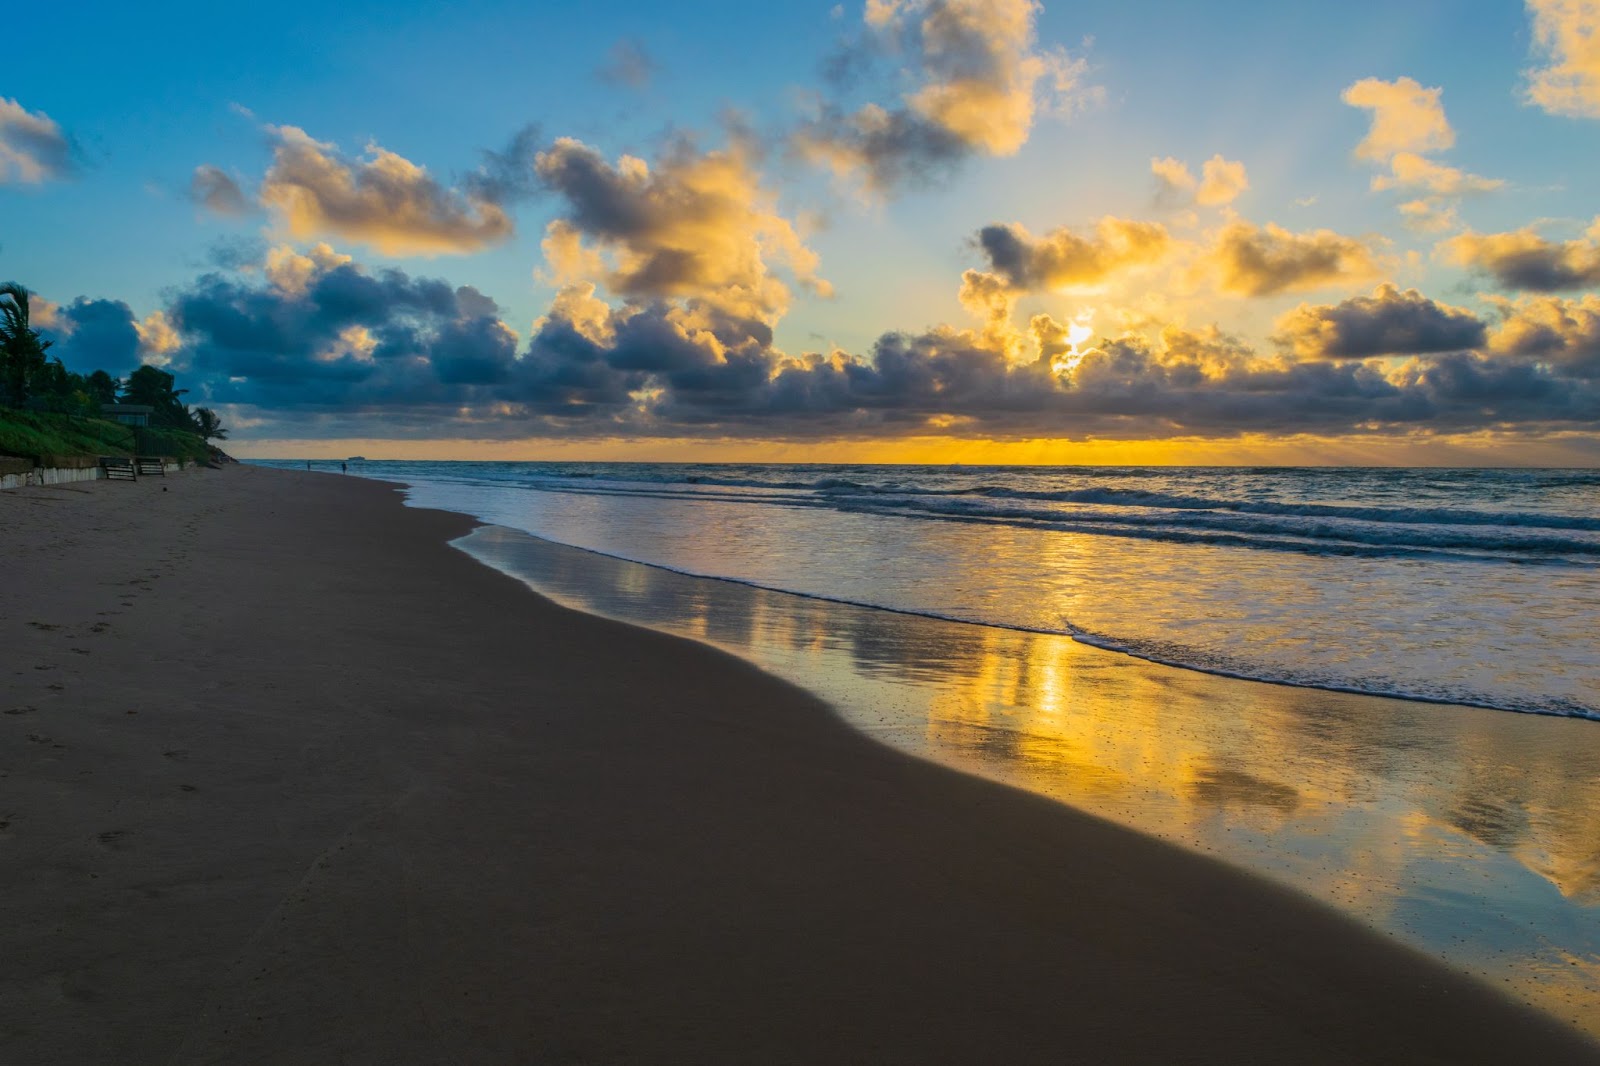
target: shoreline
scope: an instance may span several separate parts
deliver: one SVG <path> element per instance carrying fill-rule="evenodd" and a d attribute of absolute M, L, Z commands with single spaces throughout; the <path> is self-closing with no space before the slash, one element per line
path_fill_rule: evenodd
<path fill-rule="evenodd" d="M 1081 631 L 1059 630 L 959 617 L 796 590 L 723 575 L 705 574 L 556 540 L 510 526 L 502 527 L 560 547 L 621 563 L 644 566 L 690 579 L 723 583 L 749 589 L 840 606 L 947 623 L 1043 637 L 1059 637 L 1096 650 L 1125 657 L 1159 667 L 1231 680 L 1301 690 L 1530 716 L 1600 722 L 1600 712 L 1544 710 L 1413 693 L 1326 684 L 1238 672 L 1143 653 L 1116 640 Z M 452 511 L 485 525 L 498 525 L 464 511 Z M 404 484 L 361 474 L 357 476 L 383 483 Z"/>
<path fill-rule="evenodd" d="M 978 625 L 911 612 L 890 611 L 701 577 L 562 544 L 504 526 L 484 525 L 452 544 L 565 606 L 716 645 L 819 696 L 857 731 L 904 753 L 1053 799 L 1135 831 L 1212 856 L 1317 900 L 1466 974 L 1494 983 L 1600 1037 L 1600 902 L 1595 875 L 1600 827 L 1600 737 L 1565 716 L 1535 716 L 1330 690 L 1275 686 L 1156 664 L 1053 634 Z"/>
<path fill-rule="evenodd" d="M 446 544 L 474 526 L 465 516 L 406 508 L 386 483 L 240 467 L 187 472 L 160 485 L 99 483 L 5 494 L 15 573 L 0 593 L 14 654 L 1 718 L 12 915 L 0 964 L 8 1012 L 0 1048 L 24 1061 L 507 1061 L 1060 1061 L 1064 1053 L 1125 1061 L 1403 1058 L 1418 1061 L 1600 1061 L 1600 1048 L 1564 1026 L 1276 885 L 1053 802 L 895 752 L 854 730 L 817 698 L 710 646 L 560 607 Z"/>

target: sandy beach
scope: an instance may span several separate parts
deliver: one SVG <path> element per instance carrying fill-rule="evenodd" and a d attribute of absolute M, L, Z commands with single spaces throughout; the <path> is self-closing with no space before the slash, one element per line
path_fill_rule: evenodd
<path fill-rule="evenodd" d="M 0 605 L 7 652 L 0 695 L 0 883 L 9 913 L 0 938 L 0 1060 L 19 1063 L 1002 1062 L 1597 1062 L 1600 1048 L 1558 1023 L 1295 894 L 1208 859 L 1028 794 L 899 754 L 851 730 L 815 697 L 699 643 L 560 608 L 446 544 L 472 526 L 461 515 L 405 509 L 392 487 L 354 477 L 240 468 L 0 493 L 6 547 Z"/>

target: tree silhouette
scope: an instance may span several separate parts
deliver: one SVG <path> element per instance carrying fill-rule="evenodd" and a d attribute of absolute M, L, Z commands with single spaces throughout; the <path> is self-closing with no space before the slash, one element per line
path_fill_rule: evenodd
<path fill-rule="evenodd" d="M 41 341 L 37 332 L 31 328 L 29 290 L 14 282 L 0 283 L 0 389 L 4 390 L 6 402 L 20 406 L 28 400 L 34 380 L 46 373 L 48 366 L 45 353 L 52 342 Z"/>
<path fill-rule="evenodd" d="M 193 421 L 190 411 L 180 398 L 188 390 L 174 389 L 174 376 L 154 366 L 144 365 L 132 373 L 123 386 L 123 402 L 150 406 L 153 410 L 151 424 L 172 428 L 193 429 Z"/>
<path fill-rule="evenodd" d="M 193 414 L 194 429 L 204 439 L 208 441 L 214 439 L 222 440 L 227 438 L 227 430 L 222 426 L 220 418 L 212 409 L 202 407 L 196 409 Z"/>

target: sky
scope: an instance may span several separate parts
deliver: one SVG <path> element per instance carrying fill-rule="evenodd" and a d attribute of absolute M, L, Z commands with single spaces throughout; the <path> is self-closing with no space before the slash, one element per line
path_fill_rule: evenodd
<path fill-rule="evenodd" d="M 1600 0 L 1189 3 L 870 0 L 865 4 L 633 3 L 572 6 L 355 0 L 337 5 L 47 4 L 15 29 L 0 85 L 0 277 L 31 289 L 35 322 L 69 370 L 127 372 L 159 364 L 231 427 L 230 450 L 243 457 L 1128 463 L 1600 465 Z"/>

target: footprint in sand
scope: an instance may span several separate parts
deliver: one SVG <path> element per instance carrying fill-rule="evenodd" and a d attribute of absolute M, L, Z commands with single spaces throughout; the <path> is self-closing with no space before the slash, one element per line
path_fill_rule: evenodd
<path fill-rule="evenodd" d="M 26 735 L 26 739 L 33 743 L 42 744 L 49 744 L 53 742 L 53 738 L 47 735 L 31 733 Z"/>
<path fill-rule="evenodd" d="M 185 749 L 175 749 L 163 752 L 164 757 L 178 761 L 186 761 L 190 753 Z"/>
<path fill-rule="evenodd" d="M 104 622 L 98 622 L 90 627 L 90 631 L 97 634 L 105 631 L 111 627 L 110 623 Z"/>
<path fill-rule="evenodd" d="M 98 834 L 98 839 L 101 844 L 107 847 L 120 850 L 124 846 L 121 842 L 128 832 L 120 829 L 107 831 Z"/>
<path fill-rule="evenodd" d="M 3 713 L 7 715 L 17 716 L 29 714 L 34 712 L 37 708 L 31 706 L 20 706 L 7 709 Z"/>
<path fill-rule="evenodd" d="M 26 624 L 33 628 L 45 631 L 54 631 L 58 630 L 62 627 L 57 624 L 52 624 L 35 621 L 31 621 Z"/>

